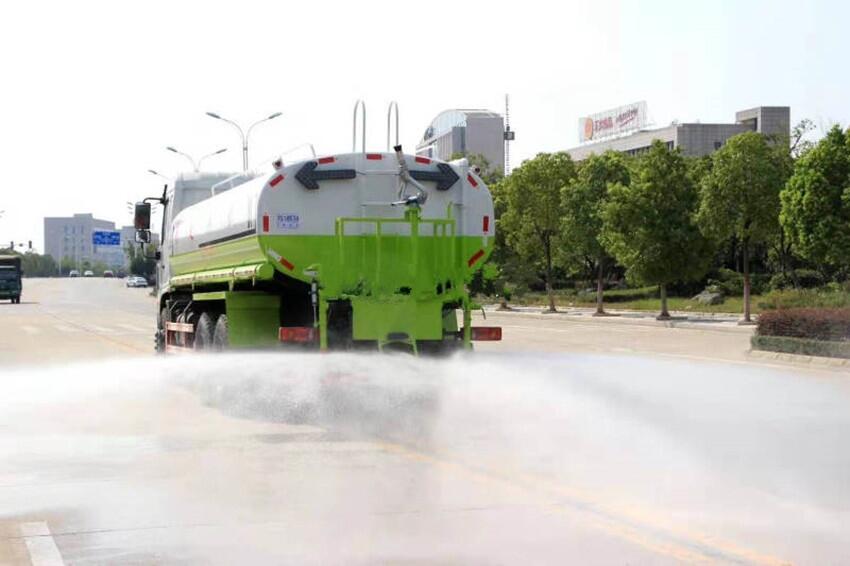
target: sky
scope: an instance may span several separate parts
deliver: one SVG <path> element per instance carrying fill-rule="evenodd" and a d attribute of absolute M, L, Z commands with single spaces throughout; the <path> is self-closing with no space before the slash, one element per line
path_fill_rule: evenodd
<path fill-rule="evenodd" d="M 512 165 L 537 154 L 567 149 L 578 143 L 578 117 L 639 100 L 647 100 L 650 117 L 658 127 L 673 121 L 733 122 L 735 111 L 759 105 L 790 105 L 792 122 L 810 117 L 821 130 L 835 124 L 850 125 L 850 75 L 846 66 L 850 4 L 833 1 L 618 1 L 502 2 L 492 1 L 370 2 L 192 2 L 148 0 L 144 2 L 46 2 L 34 0 L 6 5 L 0 26 L 0 160 L 5 170 L 0 194 L 0 242 L 32 240 L 39 251 L 43 244 L 43 217 L 88 212 L 121 225 L 131 222 L 126 202 L 161 193 L 163 181 L 147 172 L 150 168 L 171 176 L 187 169 L 189 161 L 164 149 L 170 145 L 196 157 L 226 147 L 228 152 L 205 160 L 204 170 L 240 170 L 240 138 L 233 128 L 204 114 L 210 110 L 244 125 L 278 111 L 283 116 L 256 127 L 250 139 L 251 162 L 259 163 L 302 143 L 312 143 L 321 155 L 351 151 L 352 105 L 361 97 L 367 107 L 367 150 L 385 149 L 387 104 L 394 99 L 400 107 L 401 142 L 410 153 L 431 120 L 447 108 L 485 108 L 503 112 L 505 93 L 511 94 Z"/>

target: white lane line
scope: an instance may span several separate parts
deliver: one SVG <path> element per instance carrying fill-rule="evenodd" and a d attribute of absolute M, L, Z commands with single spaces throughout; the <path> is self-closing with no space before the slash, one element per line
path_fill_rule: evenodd
<path fill-rule="evenodd" d="M 37 328 L 32 326 L 26 325 L 22 325 L 21 328 L 24 332 L 30 335 L 35 335 L 40 333 L 40 329 Z"/>
<path fill-rule="evenodd" d="M 33 566 L 64 566 L 64 562 L 49 529 L 47 522 L 36 522 L 20 523 L 19 529 L 25 541 L 30 557 L 31 562 Z"/>

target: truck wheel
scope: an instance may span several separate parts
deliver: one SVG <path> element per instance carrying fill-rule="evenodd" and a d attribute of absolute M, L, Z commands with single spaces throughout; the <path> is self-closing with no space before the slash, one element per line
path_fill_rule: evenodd
<path fill-rule="evenodd" d="M 216 351 L 226 350 L 229 346 L 228 325 L 228 320 L 226 314 L 223 314 L 218 317 L 213 334 L 213 349 Z"/>
<path fill-rule="evenodd" d="M 194 338 L 194 349 L 197 351 L 210 350 L 213 346 L 213 341 L 214 325 L 212 317 L 206 312 L 205 312 L 200 315 L 195 329 Z"/>

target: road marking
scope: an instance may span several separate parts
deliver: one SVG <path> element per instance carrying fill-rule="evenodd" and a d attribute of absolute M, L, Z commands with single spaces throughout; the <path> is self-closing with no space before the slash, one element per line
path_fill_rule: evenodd
<path fill-rule="evenodd" d="M 22 325 L 21 328 L 24 332 L 30 335 L 35 335 L 40 333 L 40 329 L 37 328 L 32 326 L 26 325 Z"/>
<path fill-rule="evenodd" d="M 20 523 L 19 529 L 23 537 L 30 556 L 30 559 L 33 566 L 64 566 L 64 562 L 47 524 L 47 522 L 36 522 Z"/>
<path fill-rule="evenodd" d="M 128 324 L 121 323 L 117 323 L 116 326 L 128 331 L 133 332 L 144 332 L 142 329 L 137 326 Z"/>

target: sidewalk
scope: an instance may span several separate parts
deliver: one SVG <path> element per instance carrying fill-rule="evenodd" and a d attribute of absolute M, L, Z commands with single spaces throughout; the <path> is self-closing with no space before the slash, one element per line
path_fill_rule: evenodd
<path fill-rule="evenodd" d="M 511 310 L 498 310 L 498 303 L 484 305 L 485 312 L 552 318 L 560 318 L 578 319 L 584 322 L 592 322 L 641 325 L 658 327 L 679 328 L 687 328 L 736 332 L 750 334 L 754 331 L 755 325 L 742 326 L 737 324 L 742 315 L 731 313 L 708 313 L 677 311 L 670 311 L 672 319 L 665 321 L 656 321 L 657 311 L 636 311 L 612 309 L 606 308 L 606 313 L 610 316 L 593 316 L 595 312 L 595 307 L 559 307 L 558 313 L 548 313 L 545 306 L 511 306 Z"/>

